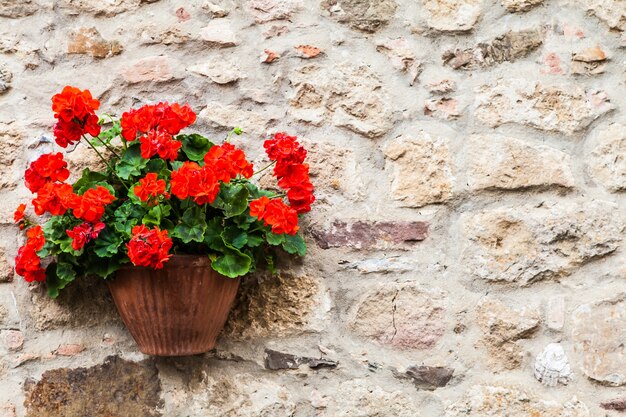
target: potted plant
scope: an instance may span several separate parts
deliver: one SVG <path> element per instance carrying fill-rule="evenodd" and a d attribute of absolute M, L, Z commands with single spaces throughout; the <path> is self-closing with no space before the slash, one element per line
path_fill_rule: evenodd
<path fill-rule="evenodd" d="M 64 149 L 83 141 L 100 157 L 106 168 L 101 171 L 85 169 L 79 179 L 70 185 L 68 165 L 61 152 L 45 154 L 31 163 L 25 174 L 25 185 L 35 196 L 32 203 L 36 216 L 48 216 L 42 225 L 25 216 L 26 204 L 21 204 L 15 212 L 15 221 L 26 234 L 26 243 L 18 249 L 15 270 L 29 282 L 45 281 L 49 295 L 56 298 L 62 289 L 80 276 L 93 275 L 106 279 L 119 313 L 143 353 L 154 355 L 186 355 L 206 352 L 213 347 L 234 300 L 241 277 L 262 267 L 274 270 L 274 248 L 280 248 L 290 254 L 303 256 L 307 248 L 298 232 L 299 215 L 309 211 L 314 199 L 305 150 L 294 137 L 279 132 L 263 143 L 271 164 L 256 172 L 242 151 L 230 141 L 242 132 L 235 128 L 222 144 L 215 144 L 197 133 L 180 133 L 195 122 L 196 116 L 188 105 L 161 103 L 148 105 L 123 113 L 119 120 L 109 116 L 106 121 L 95 114 L 100 104 L 88 91 L 68 86 L 51 99 L 56 122 L 54 132 L 56 143 Z M 258 173 L 270 168 L 277 179 L 279 192 L 262 189 L 251 181 Z"/>

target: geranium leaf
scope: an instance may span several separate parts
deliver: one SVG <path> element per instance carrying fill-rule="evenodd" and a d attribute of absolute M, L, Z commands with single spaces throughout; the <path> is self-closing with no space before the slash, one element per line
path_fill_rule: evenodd
<path fill-rule="evenodd" d="M 223 229 L 222 224 L 222 220 L 219 218 L 214 218 L 207 221 L 207 226 L 204 237 L 204 241 L 212 250 L 219 251 L 223 250 L 224 244 L 223 239 L 221 233 Z"/>
<path fill-rule="evenodd" d="M 140 145 L 137 143 L 128 147 L 120 161 L 116 164 L 115 171 L 121 179 L 128 180 L 132 176 L 139 176 L 148 163 L 148 159 L 144 159 L 141 155 L 140 149 Z"/>
<path fill-rule="evenodd" d="M 186 210 L 183 215 L 180 223 L 172 230 L 172 236 L 181 239 L 183 243 L 189 243 L 193 241 L 200 242 L 204 242 L 204 236 L 207 226 L 204 213 L 199 206 L 194 206 Z"/>
<path fill-rule="evenodd" d="M 240 249 L 247 244 L 248 240 L 248 236 L 246 232 L 242 230 L 235 226 L 229 226 L 224 229 L 221 235 L 225 243 L 238 249 Z"/>
<path fill-rule="evenodd" d="M 122 245 L 122 238 L 108 228 L 104 228 L 106 229 L 102 230 L 95 241 L 94 250 L 95 254 L 100 257 L 104 257 L 108 258 L 114 255 L 118 252 L 118 248 Z"/>
<path fill-rule="evenodd" d="M 266 238 L 267 242 L 271 245 L 277 246 L 282 244 L 285 240 L 285 235 L 283 234 L 276 234 L 269 231 L 267 231 L 266 234 Z"/>
<path fill-rule="evenodd" d="M 130 200 L 125 202 L 114 211 L 115 220 L 114 227 L 117 232 L 129 236 L 133 227 L 139 222 L 139 219 L 143 217 L 145 210 L 143 207 L 133 204 Z"/>
<path fill-rule="evenodd" d="M 213 260 L 211 264 L 212 268 L 223 275 L 231 278 L 235 278 L 247 274 L 250 270 L 252 264 L 252 260 L 249 256 L 234 248 L 224 248 L 224 252 Z"/>
<path fill-rule="evenodd" d="M 85 263 L 86 267 L 85 274 L 90 274 L 98 276 L 105 279 L 111 275 L 118 270 L 121 265 L 120 260 L 115 256 L 109 258 L 105 261 L 93 254 L 90 254 Z"/>
<path fill-rule="evenodd" d="M 50 297 L 54 298 L 58 297 L 60 290 L 66 287 L 69 283 L 73 281 L 77 275 L 72 264 L 67 262 L 59 262 L 57 263 L 51 263 L 46 269 L 46 281 L 47 291 Z"/>
<path fill-rule="evenodd" d="M 306 253 L 306 244 L 303 238 L 298 234 L 294 235 L 284 235 L 284 241 L 282 245 L 283 249 L 290 254 L 297 254 L 300 256 L 304 256 Z"/>
<path fill-rule="evenodd" d="M 73 185 L 73 189 L 76 193 L 80 194 L 84 193 L 87 189 L 95 187 L 96 184 L 101 184 L 107 180 L 107 176 L 101 172 L 92 171 L 88 168 L 85 168 L 82 173 L 81 178 L 76 181 Z"/>
<path fill-rule="evenodd" d="M 222 184 L 218 196 L 212 204 L 213 207 L 223 210 L 226 218 L 237 216 L 243 213 L 248 207 L 248 190 L 244 185 L 235 183 L 230 183 L 228 184 Z"/>
<path fill-rule="evenodd" d="M 156 205 L 148 211 L 146 215 L 142 218 L 142 223 L 147 226 L 160 226 L 163 219 L 168 216 L 171 210 L 171 206 L 160 205 Z"/>
<path fill-rule="evenodd" d="M 180 135 L 175 138 L 182 142 L 182 150 L 185 154 L 189 160 L 198 162 L 203 161 L 205 155 L 208 151 L 213 145 L 208 139 L 198 134 L 192 134 L 188 135 Z"/>

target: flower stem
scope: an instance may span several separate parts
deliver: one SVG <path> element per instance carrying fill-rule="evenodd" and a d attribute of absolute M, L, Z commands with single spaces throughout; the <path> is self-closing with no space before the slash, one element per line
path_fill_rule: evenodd
<path fill-rule="evenodd" d="M 258 174 L 275 165 L 276 163 L 276 161 L 273 161 L 273 162 L 266 166 L 260 170 L 253 173 L 252 176 L 254 176 Z"/>
<path fill-rule="evenodd" d="M 121 184 L 125 187 L 127 191 L 130 191 L 129 188 L 124 182 L 118 175 L 115 171 L 113 167 L 111 166 L 107 160 L 87 138 L 84 135 L 82 136 L 88 144 L 96 153 L 99 157 L 105 164 L 108 168 L 119 180 Z"/>

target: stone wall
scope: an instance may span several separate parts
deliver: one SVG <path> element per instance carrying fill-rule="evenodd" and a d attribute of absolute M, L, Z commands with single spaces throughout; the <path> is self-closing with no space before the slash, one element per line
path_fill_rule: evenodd
<path fill-rule="evenodd" d="M 0 416 L 7 416 L 299 416 L 570 416 L 616 416 L 626 409 L 626 267 L 623 244 L 626 209 L 626 105 L 624 82 L 626 7 L 625 0 L 37 0 L 0 0 L 0 222 Z M 13 278 L 11 264 L 21 238 L 10 217 L 16 205 L 30 198 L 20 178 L 29 161 L 52 150 L 50 96 L 68 84 L 90 89 L 112 114 L 153 100 L 188 101 L 199 114 L 197 130 L 220 139 L 235 125 L 247 132 L 238 143 L 259 161 L 262 141 L 270 133 L 283 130 L 299 136 L 309 148 L 318 201 L 304 226 L 310 249 L 305 261 L 286 263 L 280 277 L 248 277 L 216 351 L 200 357 L 158 360 L 141 355 L 119 320 L 103 281 L 84 279 L 53 302 L 38 287 Z M 67 155 L 75 171 L 98 162 L 80 146 Z"/>

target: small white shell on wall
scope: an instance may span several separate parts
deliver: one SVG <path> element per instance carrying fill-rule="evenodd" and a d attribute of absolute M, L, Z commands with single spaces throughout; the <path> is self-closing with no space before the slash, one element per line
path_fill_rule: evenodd
<path fill-rule="evenodd" d="M 535 377 L 544 385 L 553 387 L 560 383 L 566 385 L 573 377 L 568 359 L 562 347 L 559 343 L 551 343 L 545 347 L 543 351 L 536 357 L 534 372 Z"/>

